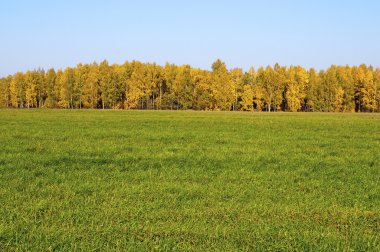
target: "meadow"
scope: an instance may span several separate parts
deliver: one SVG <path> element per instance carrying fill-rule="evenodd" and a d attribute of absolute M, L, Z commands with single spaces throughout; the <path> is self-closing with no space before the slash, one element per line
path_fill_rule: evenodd
<path fill-rule="evenodd" d="M 48 110 L 10 110 L 0 110 L 0 251 L 48 251 L 53 250 L 76 251 L 174 250 L 201 251 L 269 250 L 330 251 L 380 250 L 380 114 L 210 112 L 174 111 Z"/>

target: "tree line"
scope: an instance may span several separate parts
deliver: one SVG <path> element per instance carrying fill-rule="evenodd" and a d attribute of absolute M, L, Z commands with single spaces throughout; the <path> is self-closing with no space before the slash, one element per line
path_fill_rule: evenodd
<path fill-rule="evenodd" d="M 194 68 L 189 65 L 178 66 L 173 64 L 162 66 L 152 63 L 142 63 L 138 61 L 126 62 L 122 64 L 109 64 L 106 60 L 100 63 L 82 64 L 64 69 L 37 70 L 17 73 L 0 79 L 0 107 L 26 108 L 107 109 L 194 110 L 274 111 L 341 112 L 380 112 L 380 68 L 363 65 L 350 67 L 333 65 L 326 70 L 306 69 L 300 66 L 285 67 L 277 64 L 273 66 L 261 67 L 256 70 L 252 68 L 245 72 L 238 68 L 228 70 L 224 62 L 217 60 L 212 64 L 212 71 Z"/>

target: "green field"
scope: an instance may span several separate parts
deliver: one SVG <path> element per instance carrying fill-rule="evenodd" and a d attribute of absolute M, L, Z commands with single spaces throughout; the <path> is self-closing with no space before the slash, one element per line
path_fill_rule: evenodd
<path fill-rule="evenodd" d="M 0 251 L 34 251 L 65 250 L 103 251 L 108 250 L 222 250 L 313 250 L 380 250 L 380 115 L 372 114 L 265 113 L 162 111 L 23 110 L 0 110 Z"/>

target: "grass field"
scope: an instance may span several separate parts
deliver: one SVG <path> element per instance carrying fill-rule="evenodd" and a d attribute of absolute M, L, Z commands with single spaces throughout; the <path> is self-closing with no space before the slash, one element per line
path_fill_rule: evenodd
<path fill-rule="evenodd" d="M 68 250 L 102 251 L 107 250 L 220 250 L 224 251 L 239 250 L 380 250 L 380 114 L 265 113 L 138 111 L 0 110 L 0 251 L 26 250 L 31 251 Z"/>

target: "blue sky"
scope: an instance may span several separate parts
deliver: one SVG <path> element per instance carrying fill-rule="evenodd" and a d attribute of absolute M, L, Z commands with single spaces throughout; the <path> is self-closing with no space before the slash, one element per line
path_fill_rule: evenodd
<path fill-rule="evenodd" d="M 146 62 L 186 64 L 208 69 L 215 59 L 221 58 L 229 68 L 240 67 L 244 69 L 278 63 L 282 65 L 301 65 L 305 67 L 327 68 L 331 64 L 357 65 L 363 63 L 380 66 L 380 1 L 360 0 L 313 0 L 281 0 L 245 1 L 241 0 L 227 1 L 219 0 L 163 1 L 69 0 L 44 1 L 40 0 L 28 1 L 13 0 L 0 2 L 0 76 L 41 67 L 46 69 L 50 67 L 58 68 L 107 59 L 111 63 L 119 63 L 134 59 Z"/>

